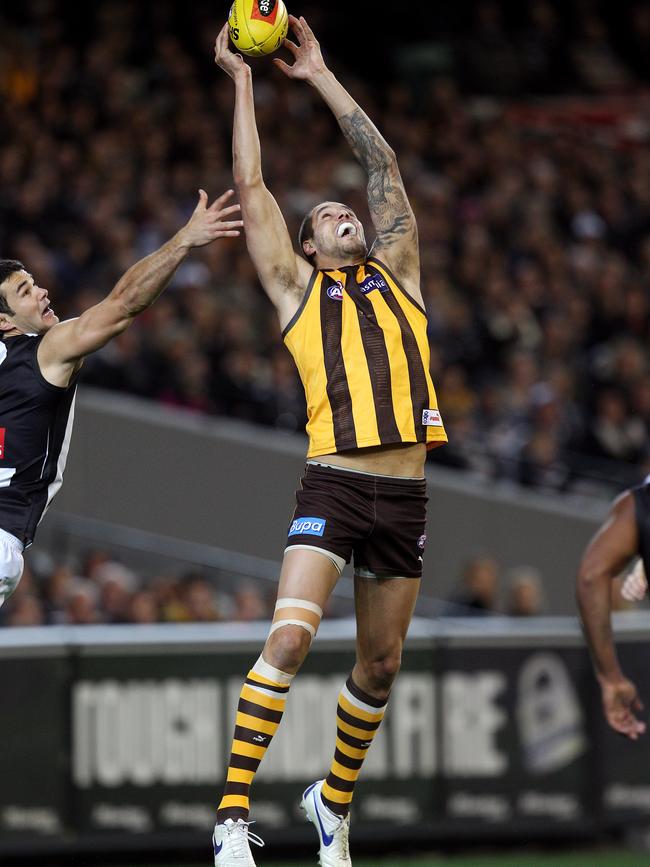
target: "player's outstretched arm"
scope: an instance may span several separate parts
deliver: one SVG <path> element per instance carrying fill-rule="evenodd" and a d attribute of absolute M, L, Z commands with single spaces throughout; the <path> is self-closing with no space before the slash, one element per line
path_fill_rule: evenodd
<path fill-rule="evenodd" d="M 251 68 L 240 55 L 230 51 L 228 41 L 228 25 L 225 25 L 217 38 L 215 46 L 215 61 L 232 78 L 235 85 L 235 102 L 233 136 L 233 173 L 244 217 L 247 248 L 265 290 L 277 310 L 282 328 L 288 323 L 296 311 L 313 271 L 308 262 L 296 255 L 284 218 L 276 201 L 264 183 L 262 172 L 260 141 L 256 123 Z"/>
<path fill-rule="evenodd" d="M 65 386 L 82 359 L 87 355 L 99 349 L 128 327 L 134 317 L 150 306 L 161 293 L 191 248 L 203 246 L 219 238 L 238 236 L 243 221 L 226 219 L 241 210 L 238 204 L 227 206 L 227 200 L 235 193 L 230 189 L 209 206 L 207 192 L 200 190 L 198 204 L 187 224 L 170 240 L 159 249 L 135 264 L 127 271 L 104 300 L 87 310 L 75 319 L 56 324 L 44 336 L 38 351 L 39 366 L 46 379 L 53 384 Z"/>
<path fill-rule="evenodd" d="M 368 175 L 368 202 L 371 216 L 377 235 L 373 251 L 390 266 L 411 294 L 422 301 L 419 285 L 419 256 L 417 226 L 401 177 L 395 153 L 372 122 L 325 64 L 318 41 L 304 18 L 289 17 L 298 44 L 286 38 L 284 44 L 296 59 L 291 66 L 277 58 L 273 62 L 289 77 L 308 81 L 323 98 L 335 116 L 354 153 Z"/>
<path fill-rule="evenodd" d="M 577 580 L 577 597 L 580 615 L 601 689 L 604 713 L 611 728 L 635 741 L 645 730 L 645 724 L 634 715 L 643 708 L 634 685 L 624 675 L 620 668 L 612 634 L 611 617 L 611 583 L 638 550 L 638 536 L 633 495 L 628 492 L 622 495 L 614 504 L 607 520 L 588 545 L 581 562 Z"/>

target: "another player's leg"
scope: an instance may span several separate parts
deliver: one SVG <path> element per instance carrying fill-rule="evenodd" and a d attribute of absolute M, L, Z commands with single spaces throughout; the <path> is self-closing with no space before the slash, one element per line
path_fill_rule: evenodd
<path fill-rule="evenodd" d="M 320 840 L 320 864 L 324 867 L 351 867 L 348 842 L 349 826 L 349 811 L 356 783 L 368 751 L 383 718 L 392 684 L 400 668 L 402 648 L 418 595 L 420 580 L 416 578 L 380 578 L 357 575 L 355 579 L 355 603 L 357 622 L 357 658 L 355 666 L 339 697 L 337 712 L 337 731 L 335 755 L 327 777 L 309 787 L 304 793 L 302 804 L 308 817 L 316 826 Z"/>
<path fill-rule="evenodd" d="M 306 656 L 321 619 L 322 611 L 340 575 L 340 568 L 323 553 L 307 549 L 296 549 L 285 553 L 280 579 L 277 605 L 270 633 L 261 655 L 248 674 L 240 695 L 225 789 L 217 813 L 217 823 L 213 840 L 216 867 L 255 867 L 248 840 L 260 844 L 259 838 L 249 835 L 248 821 L 250 788 L 256 772 L 280 724 L 291 682 Z"/>

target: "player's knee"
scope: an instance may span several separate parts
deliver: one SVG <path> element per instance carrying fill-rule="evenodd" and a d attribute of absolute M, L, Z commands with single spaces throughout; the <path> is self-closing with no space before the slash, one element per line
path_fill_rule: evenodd
<path fill-rule="evenodd" d="M 384 653 L 374 655 L 367 659 L 360 661 L 367 681 L 370 685 L 373 693 L 379 697 L 388 696 L 392 685 L 399 672 L 401 665 L 401 647 Z"/>
<path fill-rule="evenodd" d="M 286 625 L 275 630 L 268 638 L 264 652 L 264 658 L 273 666 L 284 672 L 293 673 L 300 667 L 308 652 L 311 642 L 311 635 L 305 628 L 295 625 Z"/>

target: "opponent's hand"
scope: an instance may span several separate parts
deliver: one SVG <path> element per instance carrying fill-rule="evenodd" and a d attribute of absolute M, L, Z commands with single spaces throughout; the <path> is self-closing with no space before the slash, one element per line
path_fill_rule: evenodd
<path fill-rule="evenodd" d="M 190 247 L 198 247 L 203 246 L 219 238 L 228 237 L 236 237 L 240 235 L 239 229 L 244 225 L 242 220 L 227 221 L 223 218 L 240 211 L 240 204 L 234 204 L 224 208 L 225 203 L 234 195 L 234 190 L 228 190 L 217 199 L 208 208 L 208 195 L 202 188 L 199 192 L 199 201 L 193 213 L 188 222 L 179 232 L 182 243 Z"/>
<path fill-rule="evenodd" d="M 241 54 L 233 52 L 229 46 L 229 26 L 227 22 L 219 33 L 215 42 L 215 62 L 219 66 L 235 81 L 240 75 L 250 72 L 250 67 L 244 60 Z"/>
<path fill-rule="evenodd" d="M 304 17 L 297 18 L 289 14 L 289 21 L 293 31 L 298 40 L 298 45 L 289 39 L 285 39 L 283 44 L 293 55 L 295 59 L 291 66 L 280 59 L 276 58 L 272 62 L 290 78 L 309 80 L 326 69 L 320 46 L 313 32 L 307 23 Z"/>
<path fill-rule="evenodd" d="M 624 599 L 631 602 L 637 602 L 642 601 L 646 594 L 648 589 L 648 583 L 644 568 L 642 559 L 639 559 L 632 570 L 625 579 L 621 588 L 621 594 Z"/>
<path fill-rule="evenodd" d="M 607 681 L 601 680 L 601 688 L 603 708 L 608 723 L 617 732 L 624 735 L 632 740 L 637 740 L 639 736 L 645 733 L 646 724 L 635 715 L 643 710 L 643 705 L 638 696 L 635 685 L 626 678 L 622 677 L 613 681 Z"/>

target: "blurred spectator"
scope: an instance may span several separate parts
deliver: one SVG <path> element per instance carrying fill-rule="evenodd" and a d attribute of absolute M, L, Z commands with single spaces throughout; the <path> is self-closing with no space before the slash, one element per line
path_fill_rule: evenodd
<path fill-rule="evenodd" d="M 537 570 L 532 567 L 524 566 L 513 570 L 507 575 L 508 595 L 506 612 L 509 616 L 520 617 L 538 616 L 543 614 L 543 593 L 541 576 Z"/>
<path fill-rule="evenodd" d="M 235 613 L 233 619 L 244 622 L 271 619 L 265 603 L 264 597 L 255 585 L 246 585 L 235 590 Z"/>
<path fill-rule="evenodd" d="M 447 616 L 462 616 L 467 617 L 488 615 L 496 612 L 499 587 L 499 564 L 490 556 L 479 556 L 470 560 L 466 565 L 463 571 L 460 589 L 451 596 L 443 613 Z"/>

